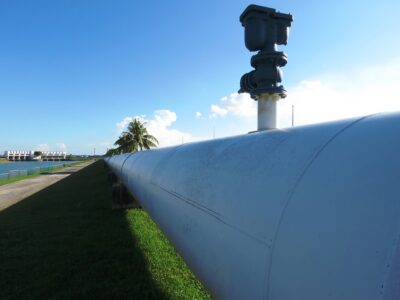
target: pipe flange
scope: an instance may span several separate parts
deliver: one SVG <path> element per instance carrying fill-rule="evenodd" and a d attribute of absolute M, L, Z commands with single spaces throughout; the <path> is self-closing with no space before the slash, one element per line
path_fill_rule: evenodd
<path fill-rule="evenodd" d="M 257 100 L 261 94 L 275 94 L 279 95 L 280 98 L 286 98 L 287 94 L 287 92 L 283 86 L 275 86 L 277 87 L 260 88 L 256 88 L 250 91 L 251 98 Z"/>
<path fill-rule="evenodd" d="M 251 57 L 251 66 L 257 69 L 258 67 L 263 66 L 278 67 L 282 67 L 286 65 L 288 60 L 287 55 L 283 52 L 279 51 L 273 52 L 266 52 L 260 51 L 259 53 Z"/>

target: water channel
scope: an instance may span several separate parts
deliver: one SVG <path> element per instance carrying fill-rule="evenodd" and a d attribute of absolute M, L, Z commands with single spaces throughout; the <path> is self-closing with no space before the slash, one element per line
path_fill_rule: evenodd
<path fill-rule="evenodd" d="M 2 173 L 6 173 L 10 171 L 19 170 L 31 170 L 40 167 L 50 167 L 58 165 L 69 164 L 77 162 L 75 161 L 24 161 L 22 162 L 18 162 L 0 163 L 0 174 Z"/>

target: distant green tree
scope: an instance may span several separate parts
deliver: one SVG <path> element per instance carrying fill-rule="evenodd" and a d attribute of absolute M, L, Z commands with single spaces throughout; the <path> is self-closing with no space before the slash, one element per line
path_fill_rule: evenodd
<path fill-rule="evenodd" d="M 125 131 L 120 135 L 118 139 L 114 144 L 119 147 L 115 148 L 121 153 L 126 153 L 140 151 L 144 149 L 149 149 L 158 146 L 158 140 L 153 136 L 148 133 L 144 123 L 137 119 L 135 119 L 128 124 L 127 131 Z"/>

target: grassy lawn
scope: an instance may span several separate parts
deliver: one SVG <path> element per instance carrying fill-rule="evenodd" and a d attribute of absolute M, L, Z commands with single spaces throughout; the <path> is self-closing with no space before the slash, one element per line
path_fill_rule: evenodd
<path fill-rule="evenodd" d="M 40 175 L 40 173 L 36 173 L 34 174 L 33 174 L 21 176 L 16 177 L 8 179 L 1 179 L 0 182 L 0 186 L 6 184 L 22 180 L 35 177 Z"/>
<path fill-rule="evenodd" d="M 65 166 L 51 167 L 49 167 L 49 170 L 42 171 L 40 174 L 49 174 L 54 173 L 63 169 L 74 166 L 80 165 L 89 161 L 76 161 L 78 162 L 71 163 Z"/>
<path fill-rule="evenodd" d="M 38 193 L 0 212 L 0 299 L 210 299 L 210 297 L 145 212 L 141 210 L 119 211 L 111 211 L 111 186 L 106 182 L 102 162 L 97 162 Z"/>

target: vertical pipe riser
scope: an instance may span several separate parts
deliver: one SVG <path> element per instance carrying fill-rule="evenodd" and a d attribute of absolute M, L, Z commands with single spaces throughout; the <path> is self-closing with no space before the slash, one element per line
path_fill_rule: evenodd
<path fill-rule="evenodd" d="M 257 130 L 259 131 L 266 130 L 277 129 L 277 102 L 279 99 L 279 95 L 275 94 L 269 95 L 271 94 L 266 94 L 261 96 L 258 100 L 258 119 L 257 117 L 258 125 Z"/>

